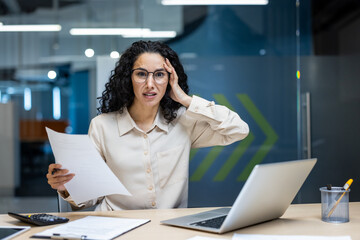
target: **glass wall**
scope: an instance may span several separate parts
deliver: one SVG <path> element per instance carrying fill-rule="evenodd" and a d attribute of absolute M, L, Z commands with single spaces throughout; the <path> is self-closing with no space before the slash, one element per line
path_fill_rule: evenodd
<path fill-rule="evenodd" d="M 207 13 L 195 29 L 189 28 L 189 35 L 170 41 L 170 45 L 179 53 L 188 73 L 191 92 L 229 107 L 237 112 L 249 124 L 251 131 L 250 135 L 244 140 L 225 147 L 217 147 L 194 150 L 191 157 L 190 168 L 190 183 L 189 206 L 198 206 L 231 205 L 242 187 L 253 167 L 257 164 L 298 159 L 297 141 L 297 91 L 297 47 L 298 41 L 296 16 L 298 9 L 295 1 L 271 1 L 267 6 L 209 6 L 205 9 Z"/>
<path fill-rule="evenodd" d="M 337 4 L 333 2 L 326 2 L 312 1 L 312 13 L 313 17 L 311 31 L 313 38 L 313 49 L 311 54 L 301 55 L 301 92 L 308 95 L 309 103 L 303 102 L 304 106 L 309 106 L 309 124 L 304 124 L 312 134 L 309 143 L 311 155 L 318 158 L 318 162 L 308 181 L 317 187 L 324 186 L 329 183 L 335 186 L 343 186 L 348 179 L 353 178 L 355 183 L 351 186 L 355 189 L 350 194 L 350 201 L 359 201 L 360 193 L 356 189 L 360 166 L 359 162 L 360 152 L 357 139 L 360 132 L 359 124 L 360 118 L 360 85 L 359 76 L 360 50 L 359 46 L 360 34 L 360 19 L 357 13 L 360 7 L 359 3 L 348 1 L 341 1 Z M 302 197 L 306 202 L 315 200 L 319 203 L 320 199 L 319 193 L 312 197 L 310 188 Z M 304 18 L 300 14 L 300 19 Z"/>

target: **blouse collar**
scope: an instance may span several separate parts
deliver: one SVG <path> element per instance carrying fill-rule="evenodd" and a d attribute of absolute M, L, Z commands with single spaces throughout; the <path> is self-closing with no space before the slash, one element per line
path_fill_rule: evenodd
<path fill-rule="evenodd" d="M 127 133 L 133 129 L 135 128 L 142 132 L 145 132 L 139 128 L 134 121 L 129 113 L 127 108 L 124 108 L 123 113 L 121 113 L 117 114 L 117 119 L 119 132 L 119 136 L 121 136 Z M 167 133 L 169 125 L 161 112 L 159 107 L 159 109 L 157 113 L 153 124 L 150 130 L 154 129 L 156 127 Z"/>

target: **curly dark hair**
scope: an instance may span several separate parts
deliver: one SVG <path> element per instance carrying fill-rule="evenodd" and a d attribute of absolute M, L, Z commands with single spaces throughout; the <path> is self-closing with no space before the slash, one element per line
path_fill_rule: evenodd
<path fill-rule="evenodd" d="M 142 53 L 158 53 L 163 57 L 168 59 L 174 68 L 178 76 L 178 84 L 186 94 L 190 91 L 187 82 L 187 76 L 180 61 L 176 52 L 164 43 L 156 41 L 136 41 L 121 55 L 121 57 L 117 63 L 115 69 L 111 72 L 111 76 L 109 80 L 105 85 L 105 89 L 102 93 L 102 97 L 98 97 L 100 105 L 97 109 L 99 113 L 105 113 L 118 111 L 122 113 L 125 107 L 129 107 L 132 105 L 134 98 L 134 94 L 131 76 L 131 71 L 135 62 Z M 182 105 L 170 98 L 169 94 L 171 87 L 168 83 L 165 95 L 160 102 L 161 111 L 167 121 L 170 122 L 175 119 L 177 115 L 176 112 Z"/>

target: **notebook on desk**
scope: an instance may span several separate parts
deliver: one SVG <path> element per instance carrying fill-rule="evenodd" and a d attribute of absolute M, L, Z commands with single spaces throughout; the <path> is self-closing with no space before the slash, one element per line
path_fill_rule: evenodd
<path fill-rule="evenodd" d="M 318 159 L 309 159 L 281 162 L 277 163 L 261 164 L 255 166 L 231 208 L 222 208 L 177 218 L 161 221 L 162 224 L 194 229 L 211 232 L 222 233 L 263 222 L 278 218 L 282 216 L 293 200 Z"/>

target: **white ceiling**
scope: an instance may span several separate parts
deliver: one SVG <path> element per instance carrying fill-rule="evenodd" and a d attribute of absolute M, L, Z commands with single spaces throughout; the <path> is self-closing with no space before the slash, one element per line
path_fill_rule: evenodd
<path fill-rule="evenodd" d="M 123 38 L 119 36 L 73 36 L 69 34 L 70 28 L 77 27 L 114 27 L 129 28 L 134 27 L 149 28 L 155 31 L 176 31 L 178 35 L 182 33 L 183 29 L 182 6 L 164 6 L 160 4 L 160 0 L 88 0 L 78 4 L 74 4 L 59 8 L 57 6 L 58 2 L 55 0 L 53 8 L 38 8 L 33 12 L 29 14 L 21 13 L 9 14 L 4 16 L 0 16 L 0 21 L 4 24 L 53 24 L 57 23 L 61 24 L 62 28 L 61 32 L 49 33 L 12 33 L 0 32 L 0 69 L 9 68 L 28 68 L 67 62 L 89 61 L 84 55 L 84 50 L 91 46 L 95 51 L 95 56 L 107 55 L 113 50 L 117 50 L 121 52 L 137 39 L 127 38 Z M 9 2 L 16 0 L 5 0 Z"/>

